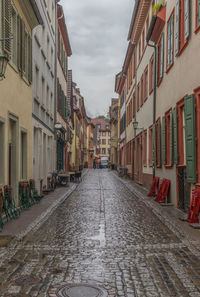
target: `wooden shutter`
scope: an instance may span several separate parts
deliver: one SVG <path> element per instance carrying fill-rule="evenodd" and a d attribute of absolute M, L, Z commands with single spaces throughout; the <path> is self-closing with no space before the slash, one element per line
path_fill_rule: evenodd
<path fill-rule="evenodd" d="M 11 36 L 11 17 L 12 11 L 11 0 L 1 0 L 2 10 L 2 17 L 3 23 L 2 22 L 3 35 L 2 33 L 3 37 L 1 38 L 10 38 Z M 3 48 L 4 52 L 10 55 L 11 51 L 11 40 L 8 39 L 3 41 Z"/>
<path fill-rule="evenodd" d="M 28 79 L 29 83 L 32 83 L 32 39 L 30 35 L 28 35 Z"/>
<path fill-rule="evenodd" d="M 167 64 L 169 68 L 170 64 L 170 45 L 171 45 L 170 41 L 170 37 L 171 27 L 170 22 L 169 20 L 168 26 L 168 30 L 167 34 L 168 34 L 167 38 L 168 42 L 167 47 L 168 50 L 167 55 Z"/>
<path fill-rule="evenodd" d="M 200 0 L 197 0 L 197 26 L 199 26 L 200 24 Z"/>
<path fill-rule="evenodd" d="M 158 151 L 160 165 L 159 163 L 160 167 L 162 165 L 162 161 L 161 158 L 162 160 L 161 151 L 161 123 L 159 119 L 158 124 L 158 149 L 157 147 Z"/>
<path fill-rule="evenodd" d="M 170 165 L 173 165 L 173 115 L 171 110 L 170 113 Z"/>
<path fill-rule="evenodd" d="M 153 163 L 156 168 L 157 159 L 156 156 L 156 126 L 157 125 L 153 124 Z"/>
<path fill-rule="evenodd" d="M 190 6 L 189 1 L 191 0 L 184 0 L 184 23 L 185 33 L 184 38 L 185 42 L 189 37 L 190 33 Z"/>
<path fill-rule="evenodd" d="M 158 83 L 158 68 L 159 70 L 158 65 L 158 47 L 156 47 L 155 56 L 156 70 L 156 86 Z"/>
<path fill-rule="evenodd" d="M 165 165 L 166 163 L 166 119 L 164 115 L 162 118 L 162 164 Z"/>
<path fill-rule="evenodd" d="M 25 67 L 26 51 L 25 36 L 25 24 L 23 20 L 22 19 L 21 30 L 21 64 L 22 62 L 21 66 L 22 74 L 23 76 L 25 72 Z"/>
<path fill-rule="evenodd" d="M 177 55 L 179 51 L 179 40 L 180 24 L 180 0 L 177 0 L 176 5 L 176 13 L 175 28 L 175 55 Z"/>
<path fill-rule="evenodd" d="M 178 164 L 178 138 L 177 123 L 177 107 L 175 107 L 172 112 L 173 114 L 173 143 L 174 151 L 173 149 L 174 155 L 174 164 Z"/>
<path fill-rule="evenodd" d="M 174 15 L 172 15 L 170 22 L 170 65 L 172 64 L 173 58 L 173 50 L 174 44 L 173 46 L 174 38 L 173 40 L 174 36 L 173 37 L 174 29 Z"/>
<path fill-rule="evenodd" d="M 21 68 L 22 70 L 21 65 L 22 65 L 21 60 L 21 34 L 22 30 L 21 32 L 22 21 L 19 15 L 18 14 L 17 21 L 17 63 L 18 69 L 21 73 Z"/>
<path fill-rule="evenodd" d="M 195 183 L 196 181 L 196 140 L 195 119 L 195 98 L 193 94 L 192 95 L 186 96 L 184 100 L 185 123 L 185 134 L 186 140 L 185 138 L 186 144 L 186 165 L 187 165 L 186 169 L 187 181 Z"/>
<path fill-rule="evenodd" d="M 160 78 L 162 78 L 164 73 L 164 33 L 163 33 L 161 38 L 161 42 L 160 57 Z"/>

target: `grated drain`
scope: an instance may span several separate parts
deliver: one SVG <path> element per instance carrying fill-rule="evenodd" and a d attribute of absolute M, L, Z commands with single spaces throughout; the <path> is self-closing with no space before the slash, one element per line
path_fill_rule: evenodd
<path fill-rule="evenodd" d="M 108 295 L 107 294 L 104 289 L 100 288 L 99 286 L 87 284 L 63 284 L 62 286 L 54 288 L 49 291 L 49 296 L 52 297 L 105 297 Z"/>

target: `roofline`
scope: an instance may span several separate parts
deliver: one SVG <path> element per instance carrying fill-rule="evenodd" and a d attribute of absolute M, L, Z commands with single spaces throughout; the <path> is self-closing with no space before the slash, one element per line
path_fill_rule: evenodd
<path fill-rule="evenodd" d="M 129 29 L 128 36 L 127 40 L 129 41 L 131 38 L 131 36 L 132 32 L 136 17 L 140 2 L 140 0 L 135 0 L 135 4 L 131 20 L 131 23 Z"/>

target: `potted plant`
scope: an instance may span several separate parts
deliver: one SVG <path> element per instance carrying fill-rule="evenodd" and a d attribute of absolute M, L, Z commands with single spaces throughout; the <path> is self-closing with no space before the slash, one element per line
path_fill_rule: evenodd
<path fill-rule="evenodd" d="M 154 5 L 153 4 L 152 11 L 153 15 L 157 15 L 158 12 L 166 5 L 165 1 L 160 1 L 160 2 Z"/>

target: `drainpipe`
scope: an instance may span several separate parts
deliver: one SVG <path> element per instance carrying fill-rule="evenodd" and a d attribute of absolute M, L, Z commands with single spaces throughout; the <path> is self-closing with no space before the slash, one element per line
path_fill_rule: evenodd
<path fill-rule="evenodd" d="M 156 74 L 157 70 L 157 46 L 154 44 L 150 44 L 148 40 L 147 45 L 154 48 L 154 80 L 153 97 L 153 123 L 155 126 L 156 118 L 156 88 L 157 72 Z M 153 178 L 155 178 L 155 151 L 156 153 L 155 148 L 153 144 L 153 165 L 152 170 Z"/>
<path fill-rule="evenodd" d="M 56 170 L 57 168 L 57 135 L 55 127 L 56 121 L 56 110 L 57 92 L 57 0 L 55 0 L 55 51 L 54 68 L 54 101 L 54 139 L 56 142 L 55 146 L 56 154 L 55 162 L 54 164 Z"/>

